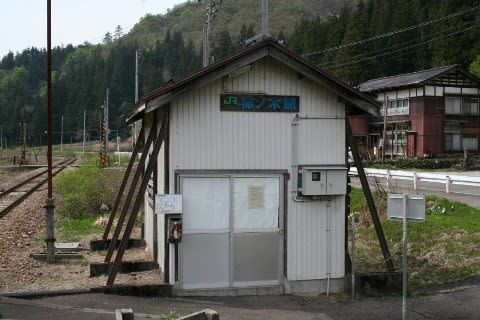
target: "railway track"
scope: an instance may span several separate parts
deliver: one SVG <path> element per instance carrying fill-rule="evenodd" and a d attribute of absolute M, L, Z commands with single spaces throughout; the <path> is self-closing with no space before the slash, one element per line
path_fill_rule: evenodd
<path fill-rule="evenodd" d="M 2 218 L 9 212 L 34 192 L 47 182 L 47 168 L 29 177 L 15 185 L 9 188 L 0 194 L 0 218 Z M 61 172 L 69 165 L 75 162 L 76 158 L 71 158 L 62 161 L 54 165 L 52 175 L 54 176 Z"/>

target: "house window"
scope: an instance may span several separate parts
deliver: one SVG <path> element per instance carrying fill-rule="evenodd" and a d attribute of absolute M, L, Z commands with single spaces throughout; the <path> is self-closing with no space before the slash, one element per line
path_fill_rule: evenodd
<path fill-rule="evenodd" d="M 445 100 L 445 114 L 460 114 L 461 112 L 461 98 L 459 97 L 446 97 Z"/>
<path fill-rule="evenodd" d="M 445 114 L 450 115 L 479 115 L 479 99 L 471 97 L 445 97 Z"/>
<path fill-rule="evenodd" d="M 460 151 L 461 149 L 461 137 L 460 130 L 461 132 L 460 124 L 458 123 L 448 123 L 448 122 L 444 124 L 445 149 L 445 151 Z"/>
<path fill-rule="evenodd" d="M 405 99 L 389 100 L 388 103 L 388 116 L 401 115 L 408 115 L 409 113 L 409 100 L 410 99 L 406 98 Z M 381 102 L 380 110 L 380 114 L 383 116 L 385 113 L 384 106 L 384 102 Z"/>
<path fill-rule="evenodd" d="M 454 134 L 448 133 L 450 134 L 445 134 L 445 151 L 460 151 L 461 149 L 461 135 L 459 134 Z"/>
<path fill-rule="evenodd" d="M 479 107 L 479 100 L 480 99 L 476 98 L 465 97 L 463 100 L 462 113 L 468 115 L 478 115 Z"/>
<path fill-rule="evenodd" d="M 462 147 L 465 148 L 470 151 L 478 151 L 478 136 L 476 135 L 463 135 L 462 138 Z"/>

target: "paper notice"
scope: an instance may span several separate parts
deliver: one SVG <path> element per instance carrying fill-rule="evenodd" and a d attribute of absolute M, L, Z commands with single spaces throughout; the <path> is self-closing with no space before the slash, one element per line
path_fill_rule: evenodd
<path fill-rule="evenodd" d="M 264 204 L 265 200 L 264 187 L 262 186 L 249 186 L 248 189 L 248 209 L 262 209 L 266 206 Z"/>

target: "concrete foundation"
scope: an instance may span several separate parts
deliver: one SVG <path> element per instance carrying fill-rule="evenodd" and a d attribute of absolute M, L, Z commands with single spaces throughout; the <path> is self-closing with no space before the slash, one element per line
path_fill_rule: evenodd
<path fill-rule="evenodd" d="M 288 281 L 287 280 L 285 287 L 285 293 L 288 294 L 302 295 L 311 296 L 315 296 L 321 294 L 325 294 L 327 291 L 327 279 L 319 279 L 315 280 Z M 331 278 L 330 281 L 330 288 L 329 292 L 333 294 L 334 293 L 339 293 L 344 292 L 345 288 L 345 282 L 344 278 Z"/>
<path fill-rule="evenodd" d="M 193 296 L 213 297 L 216 296 L 243 296 L 250 295 L 254 296 L 263 295 L 280 295 L 284 293 L 283 286 L 264 286 L 262 287 L 238 288 L 224 288 L 202 289 L 183 289 L 173 288 L 173 295 L 176 296 L 186 296 L 184 297 Z"/>

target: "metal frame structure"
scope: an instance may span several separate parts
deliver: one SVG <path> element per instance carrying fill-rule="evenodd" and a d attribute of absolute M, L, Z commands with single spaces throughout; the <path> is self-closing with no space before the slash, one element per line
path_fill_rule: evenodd
<path fill-rule="evenodd" d="M 130 186 L 129 191 L 120 215 L 109 246 L 104 262 L 109 263 L 111 262 L 111 259 L 115 249 L 117 248 L 117 244 L 123 225 L 125 219 L 133 197 L 135 192 L 136 187 L 141 174 L 142 169 L 145 163 L 148 153 L 147 151 L 155 140 L 156 134 L 155 125 L 150 131 L 149 135 L 145 144 L 144 149 L 145 152 L 143 152 L 138 165 L 138 169 L 136 171 Z"/>
<path fill-rule="evenodd" d="M 395 272 L 395 270 L 389 249 L 388 247 L 380 220 L 367 179 L 360 156 L 356 146 L 355 139 L 352 132 L 350 125 L 348 121 L 346 121 L 347 137 L 347 142 L 351 149 L 354 160 L 357 168 L 358 174 L 367 202 L 372 219 L 384 258 L 388 272 Z"/>
<path fill-rule="evenodd" d="M 107 240 L 112 225 L 117 211 L 124 191 L 134 164 L 136 158 L 140 150 L 141 143 L 136 142 L 135 146 L 128 164 L 127 169 L 124 176 L 119 190 L 116 197 L 115 202 L 113 207 L 105 230 L 102 239 Z M 138 136 L 144 137 L 144 131 L 143 126 Z"/>
<path fill-rule="evenodd" d="M 108 272 L 107 286 L 113 285 L 117 274 L 120 268 L 120 264 L 122 260 L 132 231 L 147 187 L 148 182 L 153 171 L 157 165 L 157 160 L 160 149 L 168 133 L 167 131 L 168 125 L 168 117 L 165 116 L 158 134 L 158 136 L 155 124 L 151 129 L 145 147 L 145 151 L 149 149 L 154 139 L 153 149 L 144 173 L 142 179 L 136 198 L 125 229 L 116 255 L 113 264 L 110 265 Z M 129 191 L 129 197 L 127 196 L 126 202 L 122 211 L 123 218 L 125 218 L 128 209 L 140 175 L 140 170 L 137 170 L 133 181 Z M 110 262 L 119 235 L 123 225 L 123 220 L 117 224 L 114 236 L 117 235 L 116 239 L 112 238 L 109 248 L 110 255 L 106 257 L 106 262 Z M 143 152 L 139 166 L 141 169 L 145 163 L 147 152 Z"/>

